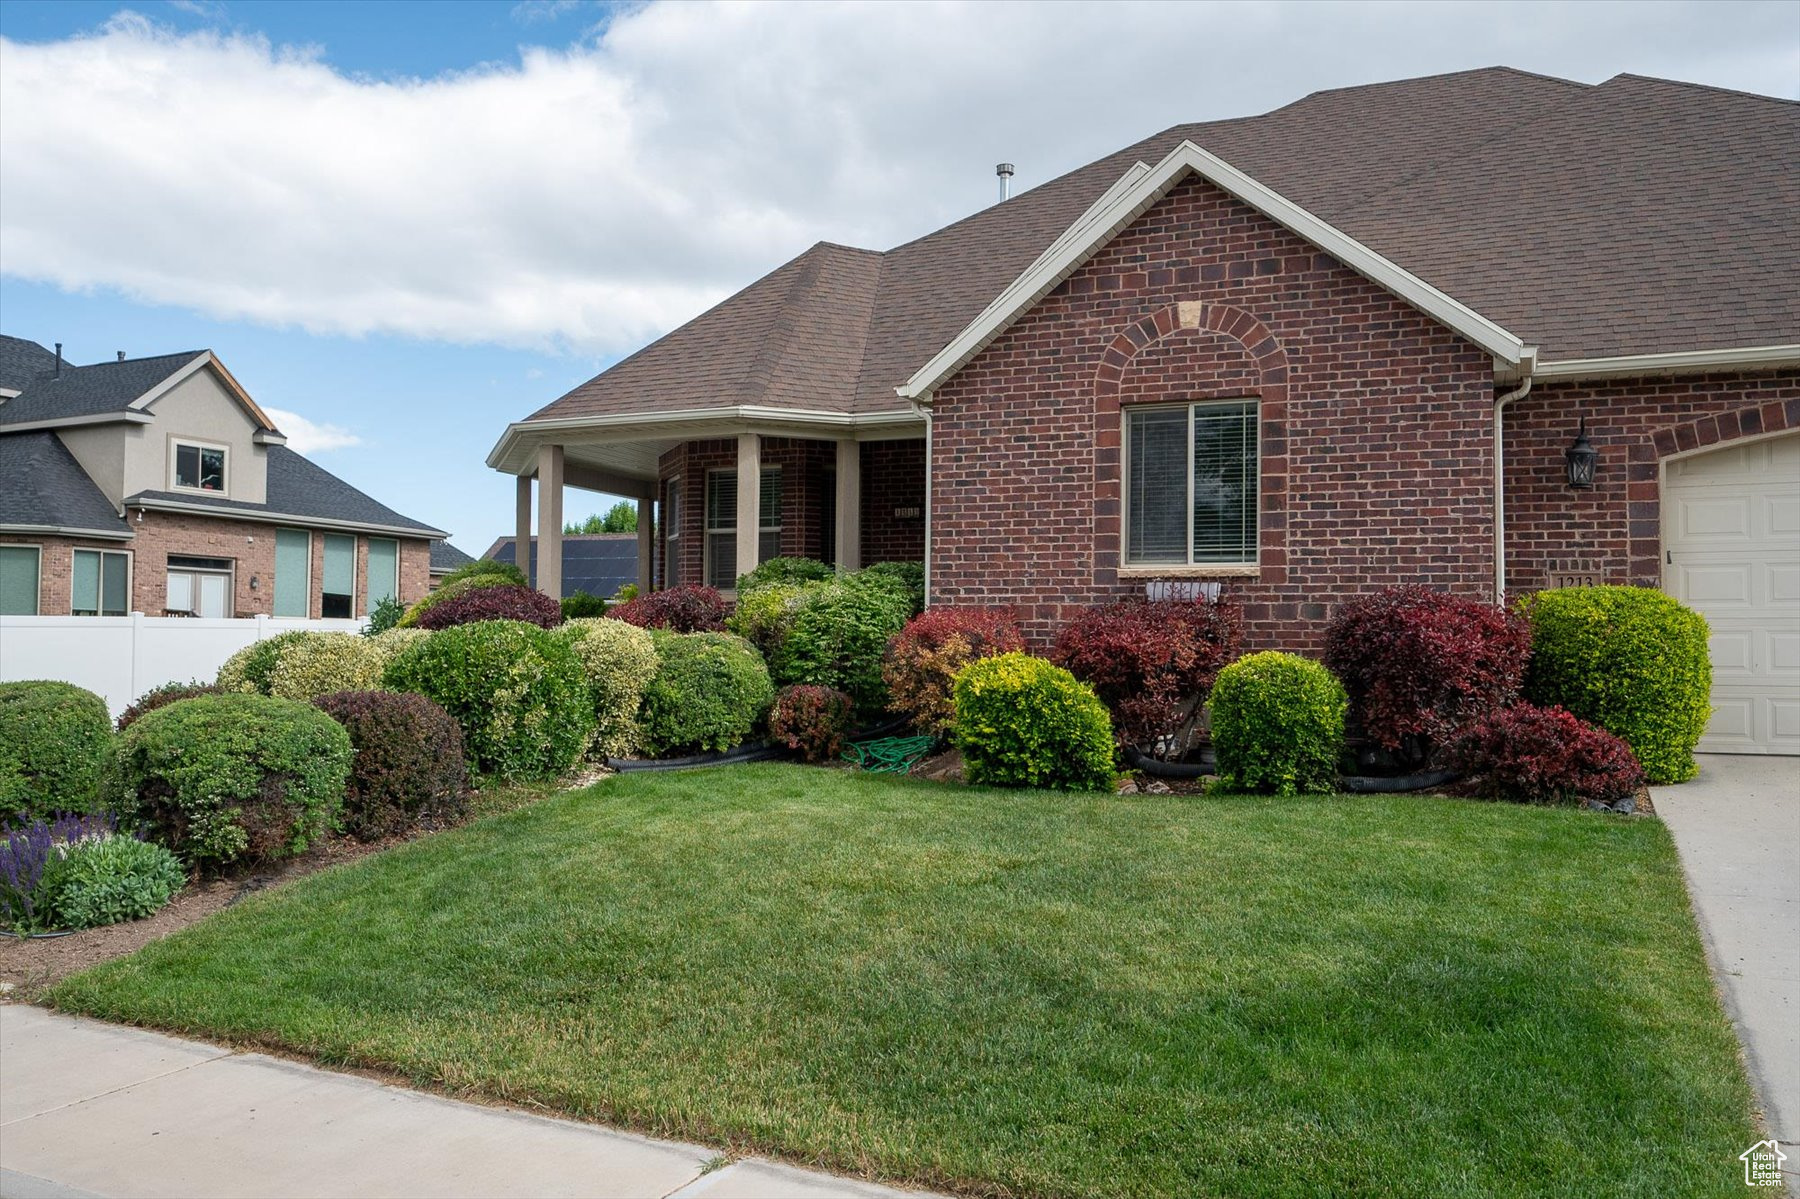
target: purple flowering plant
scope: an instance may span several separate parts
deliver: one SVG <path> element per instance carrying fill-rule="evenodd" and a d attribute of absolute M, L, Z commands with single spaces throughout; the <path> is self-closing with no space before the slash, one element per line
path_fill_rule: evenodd
<path fill-rule="evenodd" d="M 116 820 L 109 814 L 65 814 L 53 814 L 48 820 L 39 818 L 0 830 L 0 923 L 22 936 L 46 930 L 46 913 L 40 910 L 42 876 L 52 856 L 68 845 L 90 838 L 103 838 L 115 832 Z"/>

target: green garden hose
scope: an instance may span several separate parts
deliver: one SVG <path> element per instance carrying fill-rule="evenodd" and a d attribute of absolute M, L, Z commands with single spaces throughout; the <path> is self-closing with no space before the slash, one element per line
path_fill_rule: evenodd
<path fill-rule="evenodd" d="M 930 753 L 937 739 L 932 736 L 884 738 L 854 743 L 841 756 L 870 773 L 904 774 Z"/>

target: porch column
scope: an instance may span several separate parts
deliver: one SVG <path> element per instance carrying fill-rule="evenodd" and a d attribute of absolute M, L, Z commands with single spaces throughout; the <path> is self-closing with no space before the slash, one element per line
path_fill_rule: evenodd
<path fill-rule="evenodd" d="M 736 532 L 736 577 L 754 571 L 759 562 L 760 518 L 760 435 L 745 432 L 738 437 Z"/>
<path fill-rule="evenodd" d="M 545 445 L 539 450 L 538 469 L 539 491 L 538 504 L 537 589 L 552 599 L 560 600 L 562 596 L 562 561 L 564 448 L 560 445 Z"/>
<path fill-rule="evenodd" d="M 647 594 L 653 590 L 654 547 L 653 524 L 655 501 L 639 497 L 636 503 L 637 521 L 637 582 L 640 593 Z"/>
<path fill-rule="evenodd" d="M 835 501 L 835 530 L 836 564 L 840 571 L 851 572 L 860 569 L 861 550 L 860 543 L 861 514 L 860 443 L 849 439 L 836 442 Z"/>
<path fill-rule="evenodd" d="M 522 474 L 516 478 L 515 527 L 515 562 L 525 574 L 528 582 L 532 579 L 531 551 L 532 475 Z"/>

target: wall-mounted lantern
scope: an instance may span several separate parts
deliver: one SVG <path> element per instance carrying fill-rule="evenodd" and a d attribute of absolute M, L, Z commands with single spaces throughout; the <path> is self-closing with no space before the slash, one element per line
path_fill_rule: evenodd
<path fill-rule="evenodd" d="M 1581 419 L 1576 440 L 1565 452 L 1567 481 L 1571 488 L 1586 489 L 1594 486 L 1599 455 L 1589 441 L 1585 431 L 1585 418 Z"/>

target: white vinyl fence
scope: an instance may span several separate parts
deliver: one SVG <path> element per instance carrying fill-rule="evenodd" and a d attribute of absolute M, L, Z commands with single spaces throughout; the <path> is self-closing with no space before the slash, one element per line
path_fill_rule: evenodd
<path fill-rule="evenodd" d="M 0 682 L 36 679 L 63 680 L 102 695 L 115 716 L 146 690 L 164 683 L 194 679 L 210 682 L 229 656 L 255 642 L 296 628 L 357 633 L 364 625 L 359 620 L 313 620 L 265 617 L 218 619 L 132 615 L 126 617 L 0 616 Z"/>

